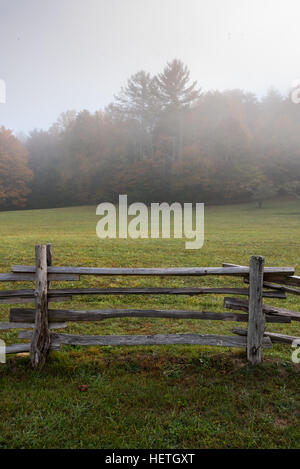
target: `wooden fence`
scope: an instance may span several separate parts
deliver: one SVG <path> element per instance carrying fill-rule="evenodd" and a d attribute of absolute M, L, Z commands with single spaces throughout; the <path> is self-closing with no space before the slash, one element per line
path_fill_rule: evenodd
<path fill-rule="evenodd" d="M 262 298 L 273 298 L 286 299 L 286 293 L 300 295 L 300 277 L 294 276 L 294 269 L 290 267 L 264 267 L 264 258 L 260 256 L 251 256 L 250 267 L 224 263 L 222 267 L 156 268 L 102 268 L 80 267 L 57 267 L 52 265 L 52 256 L 51 245 L 36 245 L 35 252 L 36 261 L 35 266 L 20 265 L 11 267 L 12 273 L 0 273 L 0 282 L 19 282 L 30 281 L 35 282 L 35 289 L 0 291 L 0 303 L 14 304 L 34 303 L 36 308 L 11 308 L 10 313 L 10 322 L 0 322 L 0 330 L 13 329 L 34 329 L 20 332 L 18 338 L 30 340 L 30 343 L 17 344 L 6 347 L 6 353 L 30 352 L 30 358 L 34 368 L 44 365 L 49 350 L 59 350 L 61 344 L 74 345 L 98 345 L 103 346 L 188 344 L 246 348 L 248 361 L 254 365 L 261 361 L 262 347 L 272 347 L 272 342 L 291 343 L 295 337 L 265 332 L 265 322 L 288 323 L 294 320 L 300 321 L 300 313 L 268 305 L 262 303 Z M 234 336 L 221 335 L 177 334 L 102 336 L 75 335 L 51 332 L 52 330 L 66 327 L 66 321 L 96 321 L 124 317 L 142 317 L 184 319 L 222 320 L 248 323 L 247 329 L 233 328 Z M 238 298 L 228 297 L 224 297 L 224 307 L 237 312 L 217 312 L 182 310 L 141 310 L 131 309 L 73 310 L 49 309 L 49 303 L 70 301 L 74 295 L 129 295 L 165 294 L 180 295 L 200 295 L 213 294 L 238 295 Z M 83 275 L 98 276 L 219 276 L 228 276 L 239 277 L 247 284 L 242 288 L 222 287 L 218 288 L 202 287 L 168 288 L 78 288 L 51 289 L 50 285 L 51 281 L 79 281 Z M 247 299 L 239 298 L 246 295 Z"/>

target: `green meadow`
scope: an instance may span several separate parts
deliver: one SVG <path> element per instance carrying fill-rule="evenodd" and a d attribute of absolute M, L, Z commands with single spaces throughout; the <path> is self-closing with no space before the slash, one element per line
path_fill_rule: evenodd
<path fill-rule="evenodd" d="M 300 448 L 300 366 L 291 361 L 292 348 L 276 344 L 263 352 L 263 363 L 252 369 L 247 363 L 244 350 L 193 346 L 113 347 L 62 347 L 60 352 L 51 352 L 44 369 L 33 372 L 27 355 L 9 356 L 6 364 L 0 364 L 0 448 L 278 448 Z M 0 212 L 0 272 L 9 272 L 12 264 L 34 264 L 34 244 L 53 243 L 53 264 L 60 266 L 136 267 L 222 266 L 222 261 L 248 265 L 252 254 L 265 256 L 267 266 L 293 266 L 300 275 L 300 200 L 276 200 L 266 202 L 260 210 L 253 204 L 205 207 L 205 243 L 201 250 L 185 250 L 185 240 L 173 239 L 101 240 L 96 237 L 96 207 L 89 206 L 42 210 Z M 122 318 L 93 323 L 69 323 L 64 332 L 77 334 L 144 334 L 193 332 L 232 335 L 231 329 L 239 324 L 230 322 L 141 318 Z M 223 311 L 223 296 L 212 295 L 193 297 L 163 295 L 132 296 L 74 297 L 72 303 L 52 303 L 51 308 L 69 309 L 126 308 L 181 309 Z M 80 282 L 52 283 L 53 288 L 65 287 L 178 286 L 244 286 L 240 279 L 221 277 L 195 278 L 82 277 Z M 300 323 L 267 324 L 267 330 L 300 336 Z M 286 300 L 264 299 L 268 303 L 300 311 L 300 296 L 288 295 Z M 1 332 L 0 336 L 8 344 L 21 342 L 17 330 Z M 1 289 L 31 288 L 32 283 L 1 283 Z M 0 320 L 8 321 L 10 305 L 2 304 L 0 308 Z M 85 392 L 79 391 L 82 384 L 88 386 Z"/>

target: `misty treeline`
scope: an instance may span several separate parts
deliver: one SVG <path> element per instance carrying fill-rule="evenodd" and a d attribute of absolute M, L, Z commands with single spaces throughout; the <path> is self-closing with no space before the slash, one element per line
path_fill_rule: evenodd
<path fill-rule="evenodd" d="M 100 203 L 104 201 L 117 202 L 119 194 L 128 194 L 129 200 L 145 202 L 169 201 L 217 203 L 227 203 L 257 200 L 260 205 L 264 199 L 280 194 L 300 195 L 300 105 L 295 105 L 288 96 L 282 96 L 275 90 L 270 90 L 260 101 L 254 94 L 238 90 L 202 92 L 197 83 L 191 80 L 188 68 L 180 60 L 172 60 L 157 77 L 141 71 L 131 76 L 114 100 L 106 109 L 94 113 L 69 111 L 62 114 L 49 130 L 33 130 L 22 143 L 3 127 L 0 132 L 0 209 L 19 207 L 37 208 Z"/>

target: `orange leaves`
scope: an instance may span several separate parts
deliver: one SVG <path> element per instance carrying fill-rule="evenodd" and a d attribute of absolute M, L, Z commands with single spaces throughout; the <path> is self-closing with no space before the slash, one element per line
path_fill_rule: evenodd
<path fill-rule="evenodd" d="M 26 197 L 30 191 L 29 184 L 32 178 L 32 172 L 28 166 L 28 154 L 25 148 L 17 138 L 13 136 L 11 131 L 1 127 L 0 132 L 0 208 L 19 207 L 24 207 L 26 203 Z"/>

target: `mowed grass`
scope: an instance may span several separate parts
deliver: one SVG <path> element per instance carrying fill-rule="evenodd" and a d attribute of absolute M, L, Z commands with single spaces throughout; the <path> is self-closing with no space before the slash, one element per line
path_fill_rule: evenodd
<path fill-rule="evenodd" d="M 28 356 L 9 356 L 7 364 L 0 365 L 0 448 L 296 448 L 300 448 L 299 376 L 300 366 L 292 363 L 290 346 L 274 345 L 272 349 L 263 351 L 263 363 L 253 369 L 247 365 L 244 350 L 192 346 L 130 347 L 62 347 L 61 352 L 51 352 L 45 367 L 40 371 L 32 371 Z M 224 262 L 248 264 L 251 254 L 264 255 L 268 266 L 293 266 L 300 275 L 300 201 L 271 201 L 260 210 L 252 204 L 220 207 L 206 207 L 205 212 L 205 244 L 201 250 L 184 250 L 184 240 L 98 240 L 95 231 L 97 220 L 94 207 L 84 207 L 0 213 L 0 272 L 9 272 L 12 264 L 34 264 L 34 244 L 52 242 L 55 265 L 122 267 L 219 266 Z M 83 334 L 143 334 L 197 332 L 202 333 L 231 334 L 232 327 L 239 325 L 232 322 L 126 318 L 93 323 L 69 323 L 64 332 Z M 181 309 L 223 311 L 223 297 L 210 295 L 201 297 L 161 296 L 132 296 L 74 297 L 72 304 L 51 304 L 53 308 L 91 309 L 117 307 Z M 83 277 L 80 283 L 51 284 L 55 287 L 66 286 L 199 286 L 243 285 L 240 280 L 226 277 L 190 278 Z M 295 322 L 289 325 L 267 324 L 267 330 L 300 336 L 300 324 Z M 289 295 L 286 300 L 264 300 L 268 303 L 280 305 L 299 311 L 300 297 Z M 1 332 L 1 336 L 8 344 L 21 342 L 17 337 L 18 331 Z M 0 320 L 8 320 L 10 305 L 0 305 Z M 33 284 L 3 284 L 0 289 L 22 288 Z M 81 392 L 77 386 L 88 385 L 87 392 Z"/>

